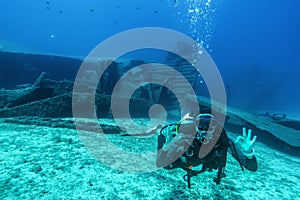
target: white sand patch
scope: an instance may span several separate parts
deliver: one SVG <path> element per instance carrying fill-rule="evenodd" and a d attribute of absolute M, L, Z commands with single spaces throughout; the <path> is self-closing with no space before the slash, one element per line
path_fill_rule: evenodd
<path fill-rule="evenodd" d="M 99 162 L 91 156 L 83 145 L 75 130 L 68 129 L 31 126 L 27 125 L 8 124 L 2 123 L 0 127 L 0 199 L 121 199 L 234 199 L 238 200 L 247 199 L 299 199 L 300 189 L 300 158 L 295 157 L 273 150 L 258 142 L 255 146 L 256 153 L 260 169 L 254 173 L 247 171 L 242 172 L 238 163 L 230 155 L 226 169 L 227 177 L 222 180 L 219 186 L 212 181 L 217 172 L 208 172 L 192 178 L 192 188 L 188 190 L 186 182 L 182 178 L 185 173 L 180 169 L 170 171 L 162 169 L 152 172 L 144 173 L 127 173 L 111 169 Z M 134 137 L 121 137 L 117 135 L 107 135 L 110 140 L 131 151 L 151 151 L 156 148 L 156 137 L 151 137 L 147 139 L 138 139 Z"/>

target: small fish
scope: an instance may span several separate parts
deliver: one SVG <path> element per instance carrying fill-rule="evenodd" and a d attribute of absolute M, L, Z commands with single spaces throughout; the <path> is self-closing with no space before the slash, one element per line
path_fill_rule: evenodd
<path fill-rule="evenodd" d="M 45 1 L 47 2 L 45 3 L 49 5 L 51 3 L 49 1 Z"/>
<path fill-rule="evenodd" d="M 90 12 L 94 12 L 94 10 L 92 9 L 90 9 Z"/>

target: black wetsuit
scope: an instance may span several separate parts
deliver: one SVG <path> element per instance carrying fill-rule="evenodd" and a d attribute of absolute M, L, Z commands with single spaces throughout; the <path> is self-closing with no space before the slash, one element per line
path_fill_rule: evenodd
<path fill-rule="evenodd" d="M 250 159 L 245 156 L 241 149 L 237 146 L 235 144 L 231 139 L 227 137 L 226 131 L 223 128 L 221 134 L 216 144 L 212 150 L 203 158 L 199 158 L 198 156 L 202 143 L 196 139 L 192 142 L 193 146 L 193 156 L 188 156 L 185 152 L 182 156 L 172 163 L 168 165 L 165 164 L 169 161 L 166 160 L 167 151 L 159 151 L 159 155 L 157 158 L 157 166 L 166 168 L 164 169 L 169 169 L 180 168 L 187 169 L 191 166 L 197 166 L 203 164 L 203 169 L 216 169 L 221 166 L 221 167 L 225 167 L 226 163 L 227 156 L 227 152 L 231 153 L 234 158 L 238 161 L 243 169 L 243 167 L 251 171 L 256 171 L 258 167 L 256 157 L 254 156 Z M 181 158 L 184 157 L 184 159 Z"/>

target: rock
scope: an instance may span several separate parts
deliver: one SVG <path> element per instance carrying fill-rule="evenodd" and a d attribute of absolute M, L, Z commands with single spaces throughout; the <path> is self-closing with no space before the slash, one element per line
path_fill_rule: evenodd
<path fill-rule="evenodd" d="M 63 94 L 65 95 L 60 95 L 50 98 L 43 99 L 38 101 L 34 101 L 27 103 L 27 101 L 22 101 L 26 103 L 12 107 L 5 108 L 0 110 L 0 116 L 3 117 L 11 117 L 28 116 L 49 117 L 57 118 L 58 117 L 68 117 L 72 116 L 71 101 L 71 95 L 69 94 Z"/>
<path fill-rule="evenodd" d="M 4 118 L 0 119 L 0 122 L 5 123 L 22 124 L 26 125 L 30 125 L 45 126 L 55 128 L 61 128 L 76 129 L 94 132 L 100 132 L 106 134 L 120 134 L 124 131 L 126 131 L 126 127 L 121 127 L 111 124 L 113 122 L 109 121 L 106 121 L 109 123 L 96 123 L 91 120 L 87 119 L 79 119 L 80 121 L 79 126 L 75 127 L 75 122 L 73 118 L 47 118 L 32 116 L 34 117 L 28 116 L 24 116 L 20 117 Z M 58 135 L 54 135 L 53 139 L 57 141 L 57 142 L 61 142 L 62 140 L 60 136 Z M 67 142 L 71 143 L 73 142 L 68 140 Z"/>

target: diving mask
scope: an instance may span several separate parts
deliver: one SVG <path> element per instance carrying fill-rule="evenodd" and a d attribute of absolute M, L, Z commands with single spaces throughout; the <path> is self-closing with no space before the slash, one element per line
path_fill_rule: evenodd
<path fill-rule="evenodd" d="M 195 119 L 194 123 L 197 131 L 197 135 L 196 136 L 198 140 L 205 144 L 209 142 L 213 137 L 214 132 L 217 126 L 217 122 L 214 117 L 210 114 L 199 114 Z"/>

